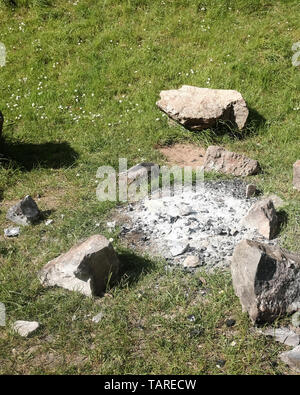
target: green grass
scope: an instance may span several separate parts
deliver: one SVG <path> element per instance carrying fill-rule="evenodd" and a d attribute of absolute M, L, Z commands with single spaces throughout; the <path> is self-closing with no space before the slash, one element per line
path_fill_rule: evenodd
<path fill-rule="evenodd" d="M 105 373 L 242 374 L 279 374 L 289 372 L 282 364 L 272 364 L 284 347 L 252 333 L 250 323 L 233 292 L 230 280 L 226 274 L 200 275 L 206 279 L 208 291 L 204 298 L 199 291 L 198 276 L 184 275 L 180 272 L 165 273 L 163 264 L 125 250 L 116 236 L 114 244 L 127 268 L 120 284 L 109 292 L 113 295 L 95 301 L 63 290 L 42 288 L 37 280 L 37 271 L 49 260 L 68 249 L 79 240 L 97 232 L 110 236 L 104 225 L 114 204 L 98 202 L 96 198 L 96 170 L 101 165 L 118 166 L 118 157 L 127 157 L 130 166 L 143 160 L 164 163 L 155 146 L 189 141 L 199 145 L 219 144 L 257 159 L 263 168 L 263 174 L 247 178 L 265 193 L 275 193 L 286 200 L 287 223 L 281 231 L 283 246 L 299 252 L 300 220 L 300 196 L 292 187 L 292 167 L 300 152 L 299 68 L 292 65 L 292 44 L 300 40 L 299 1 L 227 0 L 186 1 L 108 0 L 51 1 L 7 0 L 0 2 L 0 41 L 7 47 L 7 65 L 0 69 L 0 106 L 5 118 L 1 148 L 0 191 L 3 200 L 0 215 L 1 229 L 9 225 L 5 217 L 8 206 L 27 194 L 41 197 L 38 203 L 42 210 L 53 210 L 49 213 L 55 222 L 47 228 L 43 223 L 29 228 L 22 228 L 18 239 L 4 239 L 2 230 L 0 237 L 0 299 L 7 307 L 8 326 L 0 329 L 0 373 Z M 183 84 L 217 88 L 236 89 L 242 93 L 251 111 L 248 126 L 244 132 L 207 130 L 200 133 L 191 133 L 180 127 L 170 127 L 155 105 L 161 89 L 179 88 Z M 9 325 L 17 319 L 39 320 L 42 324 L 38 333 L 25 340 L 12 333 Z M 91 316 L 104 309 L 104 319 L 97 325 L 91 322 Z M 231 329 L 224 327 L 224 321 L 233 315 L 238 323 Z M 217 359 L 227 360 L 223 369 L 216 368 Z M 190 337 L 190 330 L 197 327 L 200 335 Z M 193 313 L 197 319 L 193 324 L 186 317 Z"/>

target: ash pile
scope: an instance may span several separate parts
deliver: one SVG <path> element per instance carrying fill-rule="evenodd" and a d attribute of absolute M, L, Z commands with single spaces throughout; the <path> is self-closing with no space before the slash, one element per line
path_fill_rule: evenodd
<path fill-rule="evenodd" d="M 140 201 L 129 205 L 121 209 L 122 214 L 121 237 L 127 241 L 127 245 L 131 248 L 145 251 L 151 256 L 161 257 L 167 260 L 169 265 L 178 264 L 187 267 L 205 266 L 208 270 L 218 268 L 224 269 L 229 267 L 235 246 L 243 239 L 255 240 L 269 244 L 276 244 L 276 238 L 270 241 L 263 236 L 254 228 L 248 225 L 244 220 L 246 215 L 257 200 L 257 198 L 246 199 L 246 184 L 240 180 L 236 179 L 231 181 L 207 181 L 198 186 L 196 191 L 174 190 L 167 196 L 156 198 L 147 197 Z M 190 265 L 185 263 L 189 261 L 194 263 Z"/>

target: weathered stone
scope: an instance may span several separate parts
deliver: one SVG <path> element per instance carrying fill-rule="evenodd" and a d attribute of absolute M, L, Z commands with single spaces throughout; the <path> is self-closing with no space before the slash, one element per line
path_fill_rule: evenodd
<path fill-rule="evenodd" d="M 293 369 L 295 369 L 295 371 L 300 372 L 300 346 L 298 346 L 293 349 L 289 351 L 281 353 L 279 356 L 281 360 Z"/>
<path fill-rule="evenodd" d="M 112 283 L 116 280 L 119 269 L 119 260 L 112 246 L 104 236 L 100 235 L 93 235 L 85 241 L 74 246 L 67 252 L 47 263 L 39 273 L 39 277 L 42 284 L 46 286 L 58 286 L 70 290 L 80 292 L 88 296 L 100 296 L 105 290 L 108 280 Z"/>
<path fill-rule="evenodd" d="M 2 113 L 0 110 L 0 139 L 2 135 L 2 131 L 4 122 L 4 118 Z"/>
<path fill-rule="evenodd" d="M 234 90 L 229 90 L 202 88 L 185 85 L 177 90 L 165 90 L 160 92 L 160 100 L 155 104 L 171 118 L 191 130 L 199 131 L 205 129 L 215 127 L 218 121 L 229 121 L 240 129 L 244 128 L 249 112 L 247 106 L 241 94 Z"/>
<path fill-rule="evenodd" d="M 248 184 L 246 187 L 246 198 L 248 199 L 256 194 L 256 191 L 257 189 L 255 184 Z"/>
<path fill-rule="evenodd" d="M 293 166 L 293 182 L 294 188 L 300 191 L 300 160 L 299 160 L 295 162 Z"/>
<path fill-rule="evenodd" d="M 278 231 L 279 225 L 279 221 L 272 199 L 264 199 L 257 202 L 252 206 L 247 215 L 243 218 L 242 223 L 248 227 L 256 229 L 262 235 L 267 239 L 271 239 L 275 236 Z"/>
<path fill-rule="evenodd" d="M 243 310 L 248 312 L 250 317 L 253 322 L 258 324 L 274 321 L 280 314 L 291 313 L 300 309 L 300 256 L 289 252 L 278 247 L 266 245 L 255 241 L 243 240 L 235 248 L 232 260 L 231 269 L 233 285 L 236 294 L 240 299 Z"/>
<path fill-rule="evenodd" d="M 198 256 L 195 256 L 191 255 L 186 257 L 183 263 L 183 266 L 189 268 L 194 268 L 200 266 L 201 262 Z"/>
<path fill-rule="evenodd" d="M 4 229 L 4 235 L 7 237 L 15 237 L 19 236 L 20 232 L 20 227 L 11 227 Z"/>
<path fill-rule="evenodd" d="M 222 147 L 218 146 L 209 146 L 206 152 L 204 159 L 204 171 L 213 171 L 220 172 L 226 174 L 230 174 L 236 176 L 247 176 L 256 174 L 260 171 L 260 167 L 258 162 L 243 155 L 233 152 L 231 152 Z"/>
<path fill-rule="evenodd" d="M 41 213 L 37 205 L 31 196 L 27 195 L 19 202 L 8 210 L 6 218 L 17 224 L 22 225 L 29 225 L 34 223 L 39 220 Z"/>
<path fill-rule="evenodd" d="M 286 345 L 294 347 L 300 344 L 300 336 L 288 328 L 270 328 L 268 329 L 262 330 L 260 331 L 263 335 L 268 336 L 274 337 L 276 341 Z"/>
<path fill-rule="evenodd" d="M 27 337 L 27 336 L 35 331 L 39 328 L 39 323 L 35 321 L 23 321 L 19 320 L 19 321 L 14 322 L 13 327 L 14 331 L 18 333 L 19 335 L 23 337 Z"/>

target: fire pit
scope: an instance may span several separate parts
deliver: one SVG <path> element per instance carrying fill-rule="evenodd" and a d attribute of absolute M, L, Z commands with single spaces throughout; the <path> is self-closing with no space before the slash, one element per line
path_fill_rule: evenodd
<path fill-rule="evenodd" d="M 199 266 L 204 266 L 208 269 L 221 268 L 227 268 L 230 264 L 233 251 L 237 243 L 245 238 L 264 242 L 270 244 L 275 244 L 276 240 L 268 241 L 256 231 L 241 224 L 243 218 L 257 199 L 255 198 L 246 199 L 246 185 L 243 181 L 236 179 L 232 181 L 207 181 L 198 186 L 197 191 L 186 190 L 180 191 L 175 189 L 171 195 L 159 198 L 147 197 L 140 201 L 124 207 L 119 210 L 122 219 L 121 230 L 121 236 L 126 240 L 129 247 L 147 252 L 151 255 L 165 258 L 169 264 L 182 264 L 188 256 L 198 257 Z"/>

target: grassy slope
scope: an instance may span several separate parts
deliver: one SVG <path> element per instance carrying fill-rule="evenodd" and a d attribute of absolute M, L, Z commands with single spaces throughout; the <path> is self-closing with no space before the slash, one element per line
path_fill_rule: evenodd
<path fill-rule="evenodd" d="M 130 166 L 143 159 L 163 162 L 155 148 L 156 144 L 190 141 L 200 145 L 218 143 L 258 159 L 264 170 L 264 174 L 248 179 L 257 183 L 265 193 L 274 192 L 287 200 L 288 223 L 281 232 L 285 246 L 298 251 L 300 211 L 299 196 L 292 188 L 292 165 L 299 157 L 299 88 L 300 70 L 292 65 L 291 45 L 299 40 L 299 18 L 300 6 L 298 1 L 225 1 L 112 1 L 81 0 L 77 2 L 53 1 L 51 6 L 39 6 L 43 2 L 35 1 L 33 7 L 10 8 L 0 4 L 0 41 L 6 45 L 8 53 L 7 65 L 0 70 L 0 105 L 5 117 L 2 167 L 0 171 L 0 187 L 3 192 L 3 208 L 0 214 L 1 228 L 9 224 L 4 218 L 7 207 L 26 194 L 41 195 L 39 204 L 43 210 L 54 209 L 50 216 L 56 221 L 50 228 L 42 224 L 24 230 L 17 240 L 6 240 L 0 235 L 0 301 L 6 303 L 9 324 L 16 319 L 37 319 L 43 324 L 39 334 L 28 340 L 20 339 L 7 328 L 0 328 L 0 372 L 113 373 L 283 373 L 286 369 L 281 365 L 274 367 L 271 362 L 283 347 L 250 334 L 248 319 L 241 312 L 228 278 L 221 276 L 206 277 L 210 291 L 205 299 L 201 296 L 197 279 L 164 272 L 163 263 L 147 261 L 129 253 L 116 243 L 131 274 L 125 277 L 120 286 L 111 291 L 115 298 L 102 298 L 98 304 L 62 290 L 42 290 L 36 278 L 36 272 L 45 263 L 88 235 L 104 230 L 103 223 L 112 205 L 97 202 L 95 194 L 96 169 L 103 164 L 117 166 L 119 157 L 127 157 Z M 155 105 L 160 90 L 179 87 L 183 84 L 240 90 L 251 109 L 249 126 L 242 136 L 235 132 L 217 135 L 213 130 L 194 134 L 177 127 L 171 128 Z M 192 325 L 185 317 L 193 313 L 200 320 L 195 324 L 205 328 L 205 335 L 189 336 Z M 93 314 L 102 309 L 107 312 L 105 319 L 95 327 L 84 314 Z M 225 329 L 223 321 L 233 314 L 239 322 L 234 329 Z M 215 360 L 224 358 L 228 361 L 221 370 L 216 367 Z M 133 277 L 134 268 L 138 265 L 145 269 Z M 229 345 L 235 339 L 237 346 Z"/>

